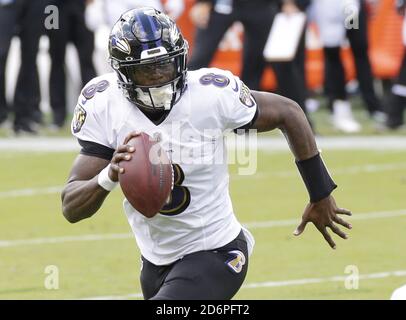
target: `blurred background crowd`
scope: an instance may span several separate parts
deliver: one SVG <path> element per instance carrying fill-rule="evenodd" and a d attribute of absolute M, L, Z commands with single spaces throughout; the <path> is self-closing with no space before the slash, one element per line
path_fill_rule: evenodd
<path fill-rule="evenodd" d="M 275 92 L 295 100 L 303 109 L 316 132 L 319 124 L 312 117 L 312 113 L 320 107 L 329 110 L 329 124 L 337 130 L 347 133 L 362 132 L 362 125 L 353 114 L 353 96 L 359 96 L 364 112 L 377 129 L 384 131 L 402 130 L 404 120 L 403 112 L 406 102 L 406 60 L 403 53 L 406 42 L 405 1 L 385 0 L 138 0 L 0 0 L 0 125 L 14 134 L 35 134 L 44 126 L 56 131 L 67 127 L 80 90 L 91 79 L 99 74 L 110 72 L 107 49 L 109 30 L 123 11 L 139 6 L 152 6 L 165 12 L 178 22 L 182 32 L 190 43 L 189 70 L 212 66 L 230 70 L 241 78 L 251 89 Z M 302 32 L 295 56 L 288 60 L 280 61 L 267 61 L 263 53 L 275 16 L 280 13 L 292 16 L 299 13 L 306 14 L 306 25 Z"/>

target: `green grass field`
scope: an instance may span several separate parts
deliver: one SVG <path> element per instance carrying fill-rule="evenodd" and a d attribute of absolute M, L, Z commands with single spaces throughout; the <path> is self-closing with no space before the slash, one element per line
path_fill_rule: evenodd
<path fill-rule="evenodd" d="M 337 250 L 332 251 L 311 224 L 299 239 L 292 236 L 296 221 L 300 218 L 308 196 L 289 152 L 259 153 L 257 175 L 244 177 L 236 175 L 236 167 L 231 168 L 231 190 L 235 211 L 240 221 L 250 224 L 256 243 L 245 285 L 234 299 L 388 299 L 394 289 L 406 283 L 406 177 L 406 150 L 381 152 L 373 151 L 324 151 L 324 157 L 339 187 L 334 194 L 339 205 L 351 209 L 354 214 L 349 240 L 340 240 L 336 235 Z M 51 187 L 63 186 L 75 153 L 2 153 L 0 155 L 1 178 L 0 185 L 0 299 L 71 299 L 112 296 L 139 298 L 139 253 L 122 209 L 122 195 L 119 189 L 110 195 L 102 208 L 93 218 L 71 225 L 62 217 L 59 193 Z M 356 265 L 361 276 L 358 289 L 345 289 L 344 280 L 329 278 L 349 276 L 344 272 L 347 265 Z M 48 290 L 44 285 L 47 275 L 44 269 L 50 265 L 57 266 L 59 273 L 59 290 Z M 89 235 L 102 236 L 96 240 L 82 237 Z M 251 223 L 272 221 L 267 225 Z M 28 188 L 34 194 L 22 194 Z M 396 270 L 404 273 L 393 274 Z"/>

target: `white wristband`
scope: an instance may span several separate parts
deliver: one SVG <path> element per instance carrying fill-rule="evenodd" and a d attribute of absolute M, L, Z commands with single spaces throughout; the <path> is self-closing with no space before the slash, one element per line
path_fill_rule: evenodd
<path fill-rule="evenodd" d="M 112 181 L 109 176 L 108 173 L 110 168 L 110 164 L 106 167 L 99 173 L 98 178 L 98 184 L 104 189 L 109 192 L 113 190 L 118 184 L 118 182 Z"/>

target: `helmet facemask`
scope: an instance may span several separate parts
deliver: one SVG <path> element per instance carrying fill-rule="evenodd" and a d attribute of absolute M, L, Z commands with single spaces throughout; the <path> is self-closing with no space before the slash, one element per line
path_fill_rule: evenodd
<path fill-rule="evenodd" d="M 119 85 L 123 90 L 126 97 L 140 108 L 148 112 L 156 112 L 169 111 L 172 107 L 179 99 L 185 89 L 187 44 L 185 40 L 185 47 L 171 54 L 167 54 L 165 48 L 156 48 L 152 50 L 147 50 L 140 55 L 146 58 L 135 62 L 133 61 L 124 62 L 112 61 L 112 65 L 119 75 Z M 162 54 L 152 56 L 148 55 L 148 51 L 159 52 Z"/>

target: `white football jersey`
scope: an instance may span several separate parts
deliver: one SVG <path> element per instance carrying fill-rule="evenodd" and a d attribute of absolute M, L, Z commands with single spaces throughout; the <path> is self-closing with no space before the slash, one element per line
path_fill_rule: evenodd
<path fill-rule="evenodd" d="M 168 204 L 154 218 L 147 218 L 135 210 L 125 198 L 124 209 L 142 255 L 148 260 L 157 265 L 169 264 L 192 252 L 214 249 L 225 245 L 237 237 L 242 227 L 235 217 L 229 193 L 229 178 L 224 137 L 223 132 L 241 127 L 253 121 L 257 108 L 256 103 L 249 90 L 238 77 L 227 71 L 213 68 L 205 68 L 195 71 L 189 71 L 187 78 L 188 87 L 179 102 L 175 104 L 166 119 L 160 125 L 155 125 L 132 103 L 128 101 L 118 87 L 115 73 L 106 74 L 92 80 L 84 89 L 78 100 L 72 125 L 72 132 L 78 139 L 95 143 L 114 150 L 123 143 L 126 136 L 132 131 L 144 132 L 159 139 L 161 147 L 168 152 L 174 166 L 175 184 Z M 250 233 L 244 229 L 251 253 L 254 241 Z"/>

